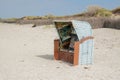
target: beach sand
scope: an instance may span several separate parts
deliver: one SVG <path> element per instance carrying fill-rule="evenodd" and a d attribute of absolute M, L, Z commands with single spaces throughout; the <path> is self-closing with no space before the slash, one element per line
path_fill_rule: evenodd
<path fill-rule="evenodd" d="M 92 65 L 87 65 L 88 69 L 85 69 L 86 65 L 72 66 L 71 64 L 61 61 L 57 61 L 53 59 L 54 49 L 54 39 L 55 39 L 59 38 L 55 28 L 52 25 L 48 26 L 38 26 L 34 28 L 32 28 L 32 24 L 26 25 L 10 24 L 0 23 L 0 80 L 120 80 L 120 30 L 107 28 L 94 29 L 93 31 L 94 41 L 94 64 Z"/>

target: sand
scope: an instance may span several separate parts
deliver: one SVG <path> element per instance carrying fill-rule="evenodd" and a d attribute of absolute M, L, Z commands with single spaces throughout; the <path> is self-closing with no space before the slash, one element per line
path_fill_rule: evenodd
<path fill-rule="evenodd" d="M 7 24 L 0 23 L 0 80 L 120 80 L 120 30 L 112 29 L 108 28 L 94 29 L 93 32 L 93 36 L 95 37 L 94 42 L 95 46 L 94 51 L 94 64 L 92 65 L 87 66 L 88 68 L 89 69 L 85 69 L 86 65 L 72 66 L 71 64 L 61 61 L 59 61 L 53 60 L 54 49 L 52 48 L 54 47 L 53 42 L 54 39 L 58 38 L 58 36 L 56 30 L 52 25 L 48 26 L 38 26 L 34 28 L 33 29 L 31 24 L 27 25 Z M 52 27 L 50 28 L 47 27 Z"/>

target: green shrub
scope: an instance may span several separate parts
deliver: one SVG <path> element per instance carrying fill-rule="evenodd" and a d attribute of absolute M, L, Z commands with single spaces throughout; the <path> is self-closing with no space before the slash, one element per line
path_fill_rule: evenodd
<path fill-rule="evenodd" d="M 96 12 L 95 16 L 108 17 L 110 17 L 112 14 L 112 12 L 103 8 L 101 9 L 100 9 Z"/>
<path fill-rule="evenodd" d="M 21 19 L 29 20 L 33 20 L 40 19 L 43 17 L 37 16 L 26 16 Z"/>
<path fill-rule="evenodd" d="M 85 14 L 84 12 L 85 16 L 94 17 L 95 16 L 108 17 L 112 15 L 112 12 L 108 10 L 98 6 L 89 6 L 87 9 L 86 13 Z"/>
<path fill-rule="evenodd" d="M 103 9 L 101 7 L 96 5 L 91 5 L 93 6 L 88 6 L 87 10 L 84 14 L 86 15 L 84 16 L 90 16 L 91 17 L 96 15 L 94 14 L 96 14 L 98 10 Z"/>
<path fill-rule="evenodd" d="M 44 16 L 43 15 L 43 19 L 52 19 L 56 17 L 57 16 L 55 16 L 51 14 L 48 14 Z"/>

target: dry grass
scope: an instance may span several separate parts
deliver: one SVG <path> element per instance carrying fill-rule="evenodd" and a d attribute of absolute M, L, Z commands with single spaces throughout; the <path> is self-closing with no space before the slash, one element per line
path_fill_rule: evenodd
<path fill-rule="evenodd" d="M 4 19 L 0 19 L 0 22 L 11 23 L 25 24 L 29 24 L 42 25 L 48 25 L 53 24 L 53 20 L 78 20 L 85 21 L 89 22 L 92 26 L 93 30 L 95 28 L 104 28 L 102 27 L 109 28 L 115 28 L 119 29 L 120 27 L 120 17 L 116 19 L 115 17 L 116 15 L 115 13 L 118 12 L 116 13 L 120 12 L 120 9 L 118 8 L 115 9 L 111 11 L 100 7 L 98 6 L 91 6 L 89 7 L 88 7 L 87 11 L 84 12 L 84 13 L 68 16 L 55 16 L 51 14 L 50 14 L 43 16 L 27 16 L 17 19 L 19 18 Z M 110 17 L 114 16 L 113 18 Z M 120 16 L 120 15 L 118 15 L 116 16 Z"/>

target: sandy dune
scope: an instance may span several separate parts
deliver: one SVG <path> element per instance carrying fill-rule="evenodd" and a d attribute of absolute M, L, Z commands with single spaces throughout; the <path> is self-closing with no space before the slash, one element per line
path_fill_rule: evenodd
<path fill-rule="evenodd" d="M 104 29 L 106 28 L 98 29 L 94 29 L 93 32 L 95 44 L 94 53 L 94 64 L 90 66 L 89 67 L 88 69 L 84 69 L 85 66 L 81 66 L 81 65 L 73 67 L 72 65 L 61 61 L 57 61 L 53 60 L 53 40 L 58 37 L 56 30 L 52 27 L 53 28 L 48 28 L 45 26 L 39 26 L 34 28 L 30 27 L 33 25 L 22 25 L 10 24 L 6 24 L 0 23 L 0 80 L 120 80 L 120 30 L 112 29 Z"/>

